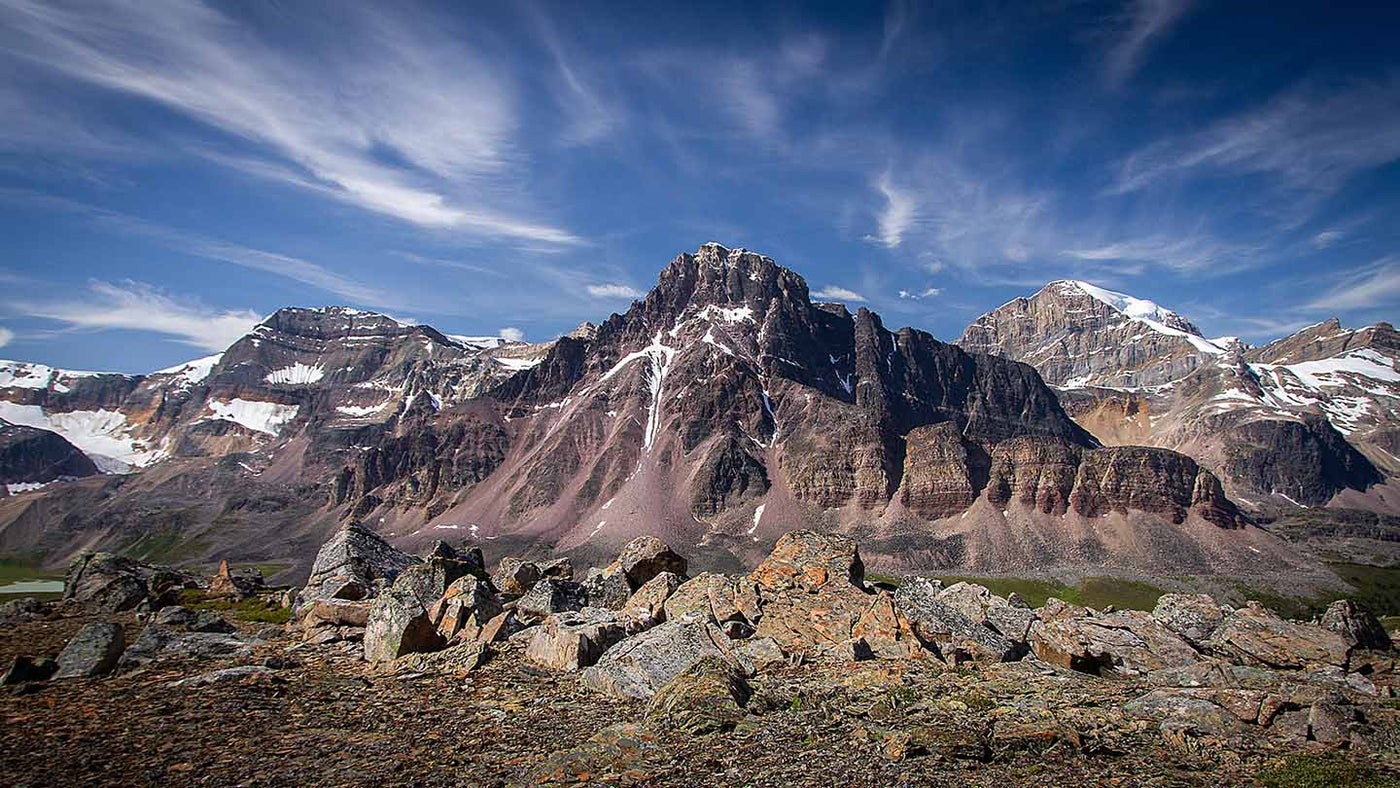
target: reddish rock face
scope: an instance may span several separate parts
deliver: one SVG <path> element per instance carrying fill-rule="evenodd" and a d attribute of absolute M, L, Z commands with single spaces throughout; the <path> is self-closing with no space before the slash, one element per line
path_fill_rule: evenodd
<path fill-rule="evenodd" d="M 761 589 L 772 591 L 795 587 L 811 592 L 818 592 L 830 586 L 840 589 L 848 586 L 863 589 L 864 569 L 855 541 L 846 536 L 806 531 L 784 533 L 771 553 L 749 576 Z"/>

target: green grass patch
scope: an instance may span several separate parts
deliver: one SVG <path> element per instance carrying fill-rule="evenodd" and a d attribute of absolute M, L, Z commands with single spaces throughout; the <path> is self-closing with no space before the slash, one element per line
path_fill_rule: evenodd
<path fill-rule="evenodd" d="M 1352 591 L 1331 591 L 1315 597 L 1303 597 L 1282 595 L 1265 589 L 1236 586 L 1247 599 L 1255 600 L 1288 618 L 1301 620 L 1320 615 L 1331 602 L 1340 599 L 1349 599 L 1365 606 L 1383 620 L 1392 619 L 1386 623 L 1387 628 L 1400 624 L 1400 569 L 1347 563 L 1334 563 L 1327 566 L 1356 590 Z"/>
<path fill-rule="evenodd" d="M 161 564 L 173 564 L 193 558 L 207 551 L 210 542 L 194 537 L 187 537 L 180 529 L 168 529 L 146 533 L 120 549 L 121 554 L 150 563 Z"/>
<path fill-rule="evenodd" d="M 197 589 L 189 589 L 181 592 L 180 603 L 189 609 L 214 611 L 238 621 L 277 624 L 284 624 L 290 619 L 291 611 L 275 603 L 268 603 L 256 596 L 241 600 L 208 597 L 204 591 Z"/>
<path fill-rule="evenodd" d="M 16 559 L 0 559 L 0 582 L 13 582 L 23 580 L 38 580 L 63 579 L 64 573 L 60 571 L 53 571 L 45 570 L 27 561 Z"/>
<path fill-rule="evenodd" d="M 999 596 L 1008 596 L 1014 592 L 1033 607 L 1041 607 L 1049 597 L 1055 597 L 1072 604 L 1099 609 L 1111 606 L 1117 609 L 1151 610 L 1160 596 L 1165 593 L 1162 589 L 1145 582 L 1105 577 L 1089 577 L 1072 586 L 1053 580 L 1022 578 L 944 576 L 939 578 L 946 586 L 960 581 L 983 585 Z"/>
<path fill-rule="evenodd" d="M 1309 754 L 1291 757 L 1281 765 L 1264 770 L 1256 776 L 1259 783 L 1267 788 L 1332 788 L 1342 786 L 1353 788 L 1381 788 L 1385 786 L 1393 787 L 1400 785 L 1400 781 L 1393 777 L 1384 775 L 1369 765 L 1353 762 L 1337 754 L 1314 755 Z"/>

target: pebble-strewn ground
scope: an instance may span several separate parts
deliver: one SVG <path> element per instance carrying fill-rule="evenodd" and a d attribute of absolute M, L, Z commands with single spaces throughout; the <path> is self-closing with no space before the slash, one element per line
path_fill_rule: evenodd
<path fill-rule="evenodd" d="M 243 664 L 272 659 L 272 673 L 208 686 L 171 688 L 169 683 L 232 663 L 167 663 L 121 676 L 30 685 L 27 693 L 0 693 L 0 783 L 17 786 L 138 785 L 518 785 L 550 780 L 586 784 L 820 786 L 861 785 L 1096 786 L 1249 784 L 1260 773 L 1293 785 L 1308 768 L 1357 785 L 1400 785 L 1384 769 L 1400 765 L 1400 711 L 1389 701 L 1368 709 L 1372 751 L 1343 753 L 1277 768 L 1312 745 L 1289 744 L 1266 729 L 1252 728 L 1228 740 L 1163 735 L 1155 725 L 1125 718 L 1119 706 L 1146 691 L 1138 681 L 1101 679 L 1026 662 L 951 671 L 930 660 L 788 667 L 754 678 L 748 717 L 733 732 L 695 736 L 647 723 L 645 703 L 608 699 L 582 686 L 573 674 L 544 674 L 526 668 L 510 647 L 469 675 L 376 675 L 347 643 L 289 648 L 291 640 L 276 640 Z M 0 656 L 54 654 L 88 617 L 25 623 L 0 633 Z M 127 618 L 129 640 L 139 626 Z"/>

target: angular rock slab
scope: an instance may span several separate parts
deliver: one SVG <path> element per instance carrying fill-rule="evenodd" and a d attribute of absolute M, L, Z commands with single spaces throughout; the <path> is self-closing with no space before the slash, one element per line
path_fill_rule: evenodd
<path fill-rule="evenodd" d="M 306 585 L 299 598 L 302 602 L 317 599 L 338 599 L 359 600 L 374 596 L 378 586 L 390 584 L 402 571 L 421 560 L 391 546 L 376 534 L 357 524 L 349 524 L 323 545 L 318 552 Z"/>
<path fill-rule="evenodd" d="M 57 679 L 92 677 L 107 674 L 118 664 L 126 645 L 123 629 L 120 625 L 104 622 L 94 622 L 86 625 L 71 638 L 57 658 L 58 668 L 53 677 Z"/>
<path fill-rule="evenodd" d="M 363 652 L 366 660 L 376 664 L 390 662 L 407 654 L 438 650 L 443 644 L 443 639 L 419 596 L 411 589 L 394 587 L 379 595 L 371 609 L 364 635 Z"/>
<path fill-rule="evenodd" d="M 1250 601 L 1243 607 L 1228 614 L 1204 645 L 1210 652 L 1243 664 L 1285 669 L 1301 669 L 1312 663 L 1331 665 L 1345 668 L 1348 663 L 1350 646 L 1340 633 L 1318 626 L 1288 622 L 1258 603 Z"/>
<path fill-rule="evenodd" d="M 525 651 L 525 658 L 536 665 L 560 671 L 576 671 L 595 664 L 606 651 L 627 636 L 628 626 L 611 611 L 591 607 L 576 611 L 562 612 L 547 617 L 541 625 L 535 627 Z"/>
<path fill-rule="evenodd" d="M 695 619 L 670 620 L 641 634 L 628 638 L 607 651 L 600 660 L 582 674 L 584 683 L 596 690 L 615 697 L 634 699 L 649 699 L 663 686 L 707 656 L 717 657 L 747 675 L 754 673 L 752 663 L 735 649 L 735 645 L 715 624 Z"/>
<path fill-rule="evenodd" d="M 1029 644 L 1039 658 L 1058 666 L 1097 674 L 1107 672 L 1130 674 L 1142 674 L 1166 668 L 1192 664 L 1204 659 L 1195 649 L 1148 614 L 1140 611 L 1120 611 L 1038 622 L 1032 626 Z"/>
<path fill-rule="evenodd" d="M 662 572 L 670 572 L 682 576 L 686 575 L 688 567 L 686 559 L 674 552 L 670 547 L 654 536 L 643 536 L 632 540 L 623 547 L 618 556 L 617 562 L 632 588 L 638 588 Z"/>

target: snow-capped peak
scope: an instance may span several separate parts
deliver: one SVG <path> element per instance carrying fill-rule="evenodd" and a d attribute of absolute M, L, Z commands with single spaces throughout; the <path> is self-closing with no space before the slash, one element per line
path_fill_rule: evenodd
<path fill-rule="evenodd" d="M 1108 306 L 1123 315 L 1146 325 L 1157 332 L 1187 339 L 1198 351 L 1214 355 L 1228 354 L 1227 343 L 1219 343 L 1203 338 L 1191 323 L 1172 310 L 1167 309 L 1152 301 L 1105 289 L 1081 280 L 1060 280 L 1050 284 L 1065 289 L 1077 290 Z"/>

